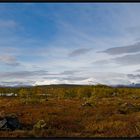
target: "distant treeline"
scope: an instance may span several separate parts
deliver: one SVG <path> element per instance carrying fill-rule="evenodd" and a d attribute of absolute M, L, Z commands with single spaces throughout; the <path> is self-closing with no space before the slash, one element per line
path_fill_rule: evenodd
<path fill-rule="evenodd" d="M 125 96 L 129 95 L 129 96 L 133 94 L 134 95 L 136 94 L 137 96 L 140 95 L 140 88 L 120 88 L 112 87 L 104 85 L 95 85 L 97 86 L 89 85 L 53 85 L 48 85 L 46 86 L 42 86 L 24 87 L 0 87 L 0 93 L 14 93 L 18 95 L 28 96 L 43 95 L 51 95 L 51 97 L 60 98 L 88 98 L 92 97 L 99 98 L 105 97 L 118 96 Z"/>

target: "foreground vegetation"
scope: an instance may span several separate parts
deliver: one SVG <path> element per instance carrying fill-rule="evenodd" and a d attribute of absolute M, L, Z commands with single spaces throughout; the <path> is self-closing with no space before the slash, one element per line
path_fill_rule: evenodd
<path fill-rule="evenodd" d="M 140 137 L 140 88 L 115 88 L 102 85 L 92 86 L 73 86 L 61 85 L 57 86 L 56 85 L 52 86 L 41 86 L 21 88 L 0 88 L 1 93 L 13 92 L 19 95 L 16 97 L 0 97 L 0 115 L 13 114 L 17 115 L 22 125 L 22 129 L 13 131 L 0 131 L 0 136 L 3 137 Z"/>

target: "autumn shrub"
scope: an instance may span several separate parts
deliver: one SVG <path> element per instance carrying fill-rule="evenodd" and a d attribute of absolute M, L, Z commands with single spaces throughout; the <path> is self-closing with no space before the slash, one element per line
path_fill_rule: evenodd
<path fill-rule="evenodd" d="M 28 98 L 33 96 L 32 92 L 30 91 L 32 90 L 27 89 L 29 90 L 25 89 L 21 89 L 18 94 L 20 98 Z"/>
<path fill-rule="evenodd" d="M 78 99 L 79 98 L 90 98 L 91 97 L 93 92 L 91 88 L 89 87 L 85 87 L 83 88 L 79 88 L 77 92 Z"/>
<path fill-rule="evenodd" d="M 124 132 L 127 127 L 127 123 L 123 121 L 115 120 L 117 121 L 103 121 L 96 123 L 90 123 L 86 125 L 85 130 L 88 131 L 89 131 L 95 134 L 104 134 L 104 136 L 107 136 L 108 132 L 110 132 L 110 134 L 116 134 L 114 133 L 121 131 L 119 130 L 124 130 Z M 118 137 L 120 134 L 121 133 L 118 133 Z"/>
<path fill-rule="evenodd" d="M 56 90 L 54 90 L 54 91 L 53 95 L 54 93 L 53 97 L 60 99 L 66 98 L 65 97 L 65 89 L 59 88 Z"/>
<path fill-rule="evenodd" d="M 24 104 L 37 104 L 46 102 L 46 99 L 42 99 L 37 97 L 32 97 L 30 98 L 21 98 L 20 101 Z"/>
<path fill-rule="evenodd" d="M 94 91 L 95 92 L 91 95 L 95 98 L 103 98 L 112 97 L 113 95 L 113 89 L 109 88 L 95 88 Z"/>
<path fill-rule="evenodd" d="M 140 111 L 140 106 L 139 105 L 135 105 L 130 103 L 124 103 L 120 105 L 118 111 L 120 112 L 118 113 L 125 114 L 126 114 Z"/>
<path fill-rule="evenodd" d="M 47 120 L 45 119 L 41 119 L 36 122 L 33 126 L 32 135 L 35 137 L 42 137 L 48 128 L 48 122 L 49 120 L 47 116 Z"/>
<path fill-rule="evenodd" d="M 66 91 L 64 95 L 64 99 L 65 98 L 71 99 L 76 97 L 77 96 L 75 90 L 73 89 L 70 89 L 66 90 Z"/>
<path fill-rule="evenodd" d="M 93 106 L 96 107 L 98 103 L 98 100 L 96 99 L 92 96 L 91 97 L 86 99 L 85 101 L 89 103 Z"/>

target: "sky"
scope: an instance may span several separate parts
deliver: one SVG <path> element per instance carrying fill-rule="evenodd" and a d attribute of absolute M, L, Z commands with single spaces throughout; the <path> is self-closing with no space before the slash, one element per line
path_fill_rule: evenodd
<path fill-rule="evenodd" d="M 62 3 L 1 3 L 0 6 L 0 85 L 10 86 L 21 85 L 37 85 L 60 84 L 98 84 L 96 83 L 111 85 L 116 85 L 121 84 L 125 85 L 135 83 L 140 83 L 140 15 L 139 17 L 140 9 L 140 3 Z"/>

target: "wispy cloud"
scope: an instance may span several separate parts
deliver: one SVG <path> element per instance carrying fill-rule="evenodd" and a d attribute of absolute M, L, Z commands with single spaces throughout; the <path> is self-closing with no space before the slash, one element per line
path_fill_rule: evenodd
<path fill-rule="evenodd" d="M 1 18 L 0 23 L 0 29 L 7 28 L 5 29 L 9 28 L 13 28 L 17 27 L 18 24 L 13 20 L 8 20 L 10 19 L 6 20 L 2 20 Z"/>
<path fill-rule="evenodd" d="M 78 71 L 76 70 L 66 70 L 68 71 L 64 71 L 59 74 L 66 75 L 71 75 L 75 74 L 79 72 L 79 69 Z"/>
<path fill-rule="evenodd" d="M 140 58 L 140 53 L 137 54 L 127 55 L 119 57 L 117 57 L 111 60 L 112 61 L 118 64 L 125 65 L 140 65 L 140 60 L 139 62 Z"/>
<path fill-rule="evenodd" d="M 2 55 L 0 57 L 0 62 L 6 64 L 6 65 L 15 66 L 19 66 L 20 64 L 14 56 Z"/>
<path fill-rule="evenodd" d="M 0 82 L 0 86 L 30 86 L 34 85 L 35 82 L 30 80 L 25 80 L 27 81 L 12 81 L 4 82 Z"/>
<path fill-rule="evenodd" d="M 107 49 L 103 51 L 102 52 L 112 55 L 118 55 L 128 53 L 133 53 L 140 52 L 140 42 L 138 42 L 134 44 L 121 47 L 115 47 Z"/>
<path fill-rule="evenodd" d="M 79 48 L 81 49 L 77 49 L 73 51 L 68 55 L 71 57 L 73 57 L 86 54 L 87 53 L 92 50 L 90 49 L 92 48 Z"/>
<path fill-rule="evenodd" d="M 40 70 L 38 71 L 23 71 L 9 72 L 1 72 L 0 75 L 1 78 L 17 78 L 15 79 L 25 78 L 37 76 L 39 76 L 43 75 L 43 76 L 47 74 L 48 74 L 48 72 L 44 70 Z"/>
<path fill-rule="evenodd" d="M 73 77 L 66 77 L 62 78 L 63 80 L 74 81 L 85 80 L 89 78 L 87 77 L 81 77 L 75 76 Z"/>
<path fill-rule="evenodd" d="M 140 72 L 140 69 L 136 69 L 138 70 L 135 70 L 135 72 Z"/>
<path fill-rule="evenodd" d="M 128 77 L 132 79 L 139 79 L 140 78 L 140 74 L 127 74 Z"/>
<path fill-rule="evenodd" d="M 110 59 L 105 59 L 97 61 L 95 61 L 91 64 L 102 65 L 111 65 L 111 64 L 124 66 L 129 65 L 127 66 L 136 65 L 140 65 L 140 60 L 139 62 L 140 58 L 140 53 L 136 53 L 136 54 L 125 55 L 117 57 L 109 58 Z"/>

